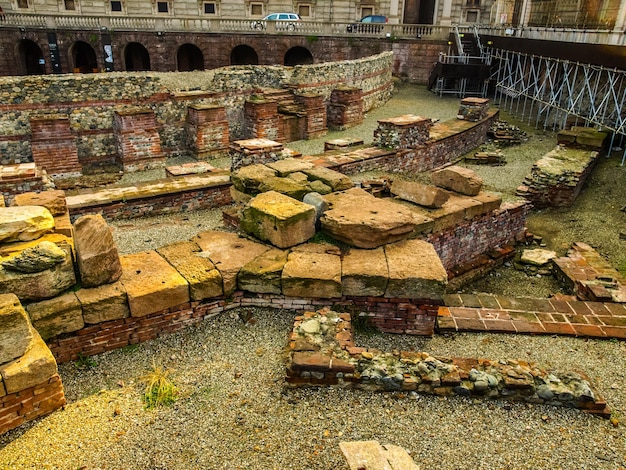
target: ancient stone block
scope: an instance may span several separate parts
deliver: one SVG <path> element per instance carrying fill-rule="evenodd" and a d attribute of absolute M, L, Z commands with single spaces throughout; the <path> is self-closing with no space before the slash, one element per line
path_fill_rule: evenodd
<path fill-rule="evenodd" d="M 57 216 L 65 214 L 67 211 L 67 206 L 65 196 L 65 192 L 61 190 L 46 190 L 48 191 L 36 192 L 29 192 L 18 194 L 15 197 L 13 201 L 13 205 L 18 206 L 42 206 L 48 209 L 53 216 Z"/>
<path fill-rule="evenodd" d="M 3 260 L 0 264 L 7 270 L 22 273 L 35 273 L 49 269 L 65 261 L 67 254 L 65 251 L 52 242 L 44 240 L 34 246 L 25 249 L 16 255 Z"/>
<path fill-rule="evenodd" d="M 33 325 L 44 339 L 48 339 L 63 333 L 67 333 L 79 330 L 84 327 L 84 323 L 81 304 L 74 293 L 68 293 L 50 299 L 28 305 L 27 310 Z"/>
<path fill-rule="evenodd" d="M 282 159 L 283 144 L 270 139 L 259 136 L 255 138 L 244 140 L 239 140 L 231 143 L 229 151 L 231 158 L 231 171 L 235 171 L 243 167 L 255 164 L 264 164 Z"/>
<path fill-rule="evenodd" d="M 38 239 L 44 234 L 50 232 L 54 229 L 54 220 L 52 215 L 49 210 L 41 206 L 13 206 L 0 208 L 0 242 L 6 243 L 16 241 L 25 241 Z"/>
<path fill-rule="evenodd" d="M 553 259 L 557 257 L 556 252 L 550 250 L 540 249 L 535 249 L 523 250 L 522 254 L 520 258 L 520 262 L 527 264 L 538 266 L 542 266 L 548 263 Z"/>
<path fill-rule="evenodd" d="M 107 284 L 92 288 L 83 288 L 76 291 L 76 295 L 81 304 L 84 322 L 87 324 L 95 324 L 103 322 L 125 318 L 130 315 L 126 291 L 120 281 L 113 283 Z"/>
<path fill-rule="evenodd" d="M 437 301 L 442 299 L 447 285 L 447 274 L 432 244 L 421 240 L 407 240 L 384 246 L 389 272 L 389 280 L 384 297 L 399 298 L 431 299 Z"/>
<path fill-rule="evenodd" d="M 257 194 L 261 192 L 260 187 L 268 178 L 276 176 L 276 171 L 265 165 L 259 164 L 255 164 L 242 167 L 232 173 L 231 178 L 232 182 L 236 189 L 244 193 L 252 195 Z"/>
<path fill-rule="evenodd" d="M 428 141 L 430 137 L 430 129 L 433 124 L 431 119 L 410 114 L 381 120 L 378 121 L 378 126 L 374 133 L 374 142 L 376 146 L 383 148 L 396 150 L 419 147 Z"/>
<path fill-rule="evenodd" d="M 125 171 L 137 171 L 163 167 L 165 161 L 165 156 L 161 147 L 161 141 L 155 112 L 148 107 L 128 106 L 114 111 L 113 122 L 113 128 L 117 155 Z"/>
<path fill-rule="evenodd" d="M 469 196 L 474 196 L 478 194 L 482 188 L 483 181 L 476 173 L 469 169 L 457 166 L 450 166 L 432 173 L 431 177 L 431 181 L 437 186 Z"/>
<path fill-rule="evenodd" d="M 432 225 L 432 219 L 419 215 L 410 209 L 394 201 L 376 198 L 360 188 L 354 188 L 350 190 L 325 196 L 330 207 L 321 218 L 322 230 L 341 241 L 360 248 L 374 248 L 389 243 L 414 236 L 424 230 L 429 229 Z"/>
<path fill-rule="evenodd" d="M 314 167 L 310 169 L 300 170 L 307 175 L 310 181 L 318 180 L 326 185 L 331 187 L 333 191 L 342 191 L 354 187 L 354 184 L 350 178 L 336 171 L 323 167 Z"/>
<path fill-rule="evenodd" d="M 486 118 L 488 110 L 489 100 L 490 99 L 474 97 L 467 97 L 461 101 L 457 117 L 458 119 L 470 121 L 477 121 Z"/>
<path fill-rule="evenodd" d="M 33 334 L 30 321 L 18 298 L 13 294 L 0 294 L 0 365 L 23 356 L 33 338 Z"/>
<path fill-rule="evenodd" d="M 276 171 L 277 176 L 283 177 L 295 172 L 300 172 L 313 168 L 313 164 L 307 161 L 299 159 L 291 158 L 286 158 L 273 162 L 267 163 L 266 166 Z"/>
<path fill-rule="evenodd" d="M 315 226 L 316 212 L 314 207 L 274 191 L 269 191 L 256 196 L 242 212 L 240 227 L 245 231 L 280 248 L 285 248 L 304 243 L 315 234 Z"/>
<path fill-rule="evenodd" d="M 190 294 L 192 300 L 200 300 L 217 297 L 223 295 L 223 283 L 222 276 L 211 261 L 196 243 L 189 241 L 181 241 L 157 249 L 157 252 L 167 260 L 186 280 L 189 284 Z"/>
<path fill-rule="evenodd" d="M 204 252 L 203 256 L 207 255 L 222 275 L 224 295 L 230 295 L 237 289 L 237 275 L 242 267 L 266 251 L 270 249 L 270 247 L 249 240 L 234 233 L 215 231 L 206 231 L 198 234 L 192 239 Z"/>
<path fill-rule="evenodd" d="M 120 277 L 122 272 L 119 256 L 110 228 L 102 216 L 98 215 L 85 215 L 76 220 L 74 224 L 77 261 L 83 287 L 92 287 L 117 281 Z"/>
<path fill-rule="evenodd" d="M 18 392 L 43 383 L 53 376 L 57 374 L 57 364 L 49 348 L 37 332 L 33 332 L 33 338 L 27 351 L 19 358 L 0 367 L 0 374 L 2 377 L 6 391 L 9 394 Z"/>
<path fill-rule="evenodd" d="M 272 191 L 283 194 L 290 197 L 301 201 L 307 193 L 312 191 L 312 189 L 306 181 L 297 181 L 289 177 L 282 178 L 280 177 L 269 177 L 261 184 L 259 188 L 261 192 L 267 192 Z"/>
<path fill-rule="evenodd" d="M 282 294 L 281 282 L 282 271 L 287 260 L 287 252 L 276 249 L 270 249 L 249 262 L 240 269 L 238 276 L 238 285 L 240 290 L 258 293 L 267 293 Z"/>
<path fill-rule="evenodd" d="M 165 260 L 155 251 L 150 251 L 127 255 L 120 257 L 123 273 L 120 279 L 127 293 L 131 317 L 141 317 L 189 302 L 189 287 L 187 281 Z"/>
<path fill-rule="evenodd" d="M 282 272 L 282 285 L 283 295 L 296 297 L 313 298 L 332 298 L 341 297 L 341 261 L 339 256 L 329 254 L 306 252 L 291 252 Z"/>
<path fill-rule="evenodd" d="M 371 250 L 364 250 L 352 249 L 343 255 L 342 264 L 342 294 L 346 296 L 371 296 L 378 297 L 383 296 L 387 286 L 388 278 L 388 273 L 387 262 L 383 248 L 381 247 Z"/>
<path fill-rule="evenodd" d="M 448 193 L 434 186 L 426 185 L 420 183 L 407 181 L 394 180 L 390 190 L 392 194 L 404 200 L 423 206 L 431 208 L 437 208 L 442 206 L 447 201 L 449 197 Z"/>

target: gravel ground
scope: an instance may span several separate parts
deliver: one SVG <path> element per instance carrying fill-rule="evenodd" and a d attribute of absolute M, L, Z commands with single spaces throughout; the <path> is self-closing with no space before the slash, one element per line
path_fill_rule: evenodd
<path fill-rule="evenodd" d="M 63 409 L 0 437 L 0 468 L 21 469 L 339 469 L 346 468 L 338 446 L 340 441 L 372 439 L 405 447 L 422 469 L 626 469 L 626 424 L 616 424 L 573 410 L 505 402 L 325 389 L 290 390 L 283 388 L 285 344 L 295 316 L 291 311 L 251 309 L 217 316 L 187 330 L 156 340 L 97 356 L 90 365 L 73 363 L 59 365 L 69 404 Z M 389 349 L 419 349 L 440 356 L 484 357 L 495 359 L 515 358 L 534 361 L 555 370 L 581 370 L 587 373 L 620 422 L 626 412 L 626 343 L 575 338 L 486 334 L 443 335 L 427 338 L 361 332 L 357 336 L 358 345 Z M 624 215 L 618 208 L 626 202 L 624 170 L 615 157 L 601 162 L 573 210 L 546 210 L 532 216 L 528 226 L 552 248 L 563 251 L 575 240 L 591 242 L 617 266 L 626 267 L 624 244 L 616 234 L 624 228 Z M 158 247 L 220 225 L 220 211 L 203 211 L 114 223 L 114 235 L 123 254 Z M 486 186 L 510 198 L 534 161 L 554 146 L 553 134 L 533 131 L 524 148 L 506 149 L 508 164 L 502 167 L 472 167 L 486 178 Z M 366 123 L 347 132 L 371 140 L 376 118 L 411 113 L 446 119 L 456 115 L 458 99 L 434 97 L 422 88 L 403 86 L 386 107 L 371 112 Z M 506 267 L 467 289 L 515 295 L 549 295 L 553 282 Z M 181 394 L 173 406 L 152 411 L 143 410 L 141 378 L 154 363 L 167 367 Z M 294 148 L 311 153 L 333 134 L 318 142 L 289 144 Z M 243 323 L 250 314 L 257 321 Z"/>

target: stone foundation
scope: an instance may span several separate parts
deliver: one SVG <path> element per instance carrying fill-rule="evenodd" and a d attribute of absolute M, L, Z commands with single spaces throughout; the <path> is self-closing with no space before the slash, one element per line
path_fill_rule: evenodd
<path fill-rule="evenodd" d="M 82 169 L 78 159 L 76 137 L 70 127 L 70 119 L 64 115 L 49 115 L 51 116 L 30 117 L 30 124 L 32 136 L 31 141 L 33 160 L 37 166 L 45 170 L 51 175 L 66 176 L 76 176 L 82 174 Z"/>
<path fill-rule="evenodd" d="M 116 111 L 114 115 L 113 127 L 117 152 L 117 156 L 125 171 L 138 171 L 163 167 L 165 162 L 165 156 L 161 149 L 161 142 L 154 112 L 148 108 L 130 108 Z"/>
<path fill-rule="evenodd" d="M 220 106 L 197 104 L 191 104 L 187 109 L 186 131 L 187 135 L 187 143 L 191 151 L 198 160 L 202 160 L 215 157 L 227 155 L 229 143 L 229 125 L 226 117 L 225 108 Z"/>
<path fill-rule="evenodd" d="M 331 94 L 328 109 L 328 127 L 334 130 L 344 130 L 357 125 L 363 122 L 363 113 L 364 109 L 363 98 L 363 91 L 359 88 L 345 86 L 334 89 Z"/>
<path fill-rule="evenodd" d="M 43 191 L 48 183 L 46 173 L 34 163 L 23 163 L 21 164 L 0 166 L 0 194 L 4 197 L 6 205 L 10 205 L 15 195 L 27 192 L 34 192 Z"/>

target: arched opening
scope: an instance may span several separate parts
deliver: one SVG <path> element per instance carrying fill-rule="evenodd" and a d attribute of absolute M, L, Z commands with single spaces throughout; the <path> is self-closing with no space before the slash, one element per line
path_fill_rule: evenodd
<path fill-rule="evenodd" d="M 284 62 L 284 66 L 289 66 L 302 65 L 313 64 L 313 57 L 310 51 L 305 48 L 300 46 L 296 46 L 288 50 L 285 55 Z"/>
<path fill-rule="evenodd" d="M 17 52 L 18 56 L 18 73 L 21 75 L 37 75 L 45 73 L 45 61 L 40 47 L 32 40 L 24 39 L 18 44 Z"/>
<path fill-rule="evenodd" d="M 133 42 L 126 46 L 124 55 L 125 65 L 125 71 L 150 71 L 150 58 L 147 49 L 139 43 Z"/>
<path fill-rule="evenodd" d="M 98 71 L 97 58 L 94 50 L 88 43 L 81 41 L 77 41 L 72 46 L 70 50 L 70 55 L 72 62 L 74 73 L 93 73 L 94 71 Z"/>
<path fill-rule="evenodd" d="M 258 56 L 256 52 L 252 47 L 245 45 L 239 45 L 234 48 L 231 52 L 230 59 L 230 65 L 258 65 L 259 63 Z"/>
<path fill-rule="evenodd" d="M 196 46 L 192 44 L 184 44 L 179 47 L 177 54 L 177 71 L 183 71 L 204 70 L 204 58 L 201 50 Z"/>

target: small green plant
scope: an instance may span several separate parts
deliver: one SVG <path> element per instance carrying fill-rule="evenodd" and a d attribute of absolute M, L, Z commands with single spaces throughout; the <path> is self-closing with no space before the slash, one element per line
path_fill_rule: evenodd
<path fill-rule="evenodd" d="M 153 362 L 152 367 L 141 379 L 145 386 L 143 398 L 145 409 L 154 409 L 158 407 L 171 405 L 176 401 L 178 394 L 178 389 L 175 385 L 169 378 L 170 371 L 164 367 Z"/>
<path fill-rule="evenodd" d="M 83 355 L 82 353 L 79 353 L 76 361 L 75 362 L 75 366 L 76 368 L 81 370 L 86 369 L 90 369 L 96 366 L 97 364 L 95 360 L 92 357 Z"/>
<path fill-rule="evenodd" d="M 308 44 L 312 44 L 318 41 L 319 39 L 319 37 L 315 35 L 309 35 L 311 36 L 306 36 L 306 40 Z"/>
<path fill-rule="evenodd" d="M 351 312 L 351 322 L 353 327 L 356 334 L 361 334 L 365 336 L 372 336 L 381 334 L 380 330 L 371 322 L 366 314 L 359 312 Z"/>

